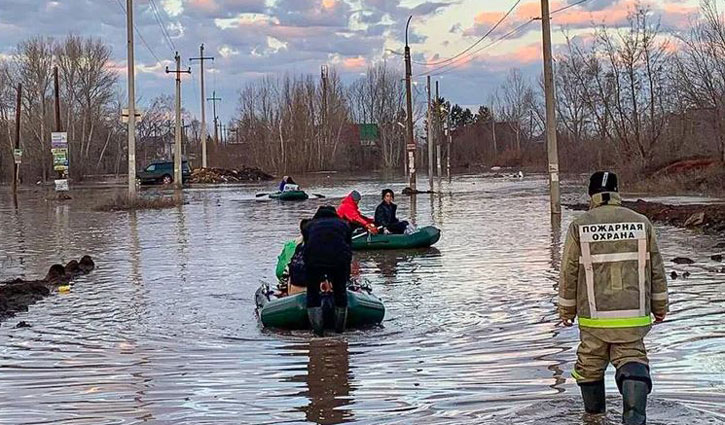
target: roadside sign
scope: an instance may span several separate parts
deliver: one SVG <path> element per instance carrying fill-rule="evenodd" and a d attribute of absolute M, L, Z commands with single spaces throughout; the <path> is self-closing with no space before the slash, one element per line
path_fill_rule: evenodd
<path fill-rule="evenodd" d="M 69 187 L 68 180 L 66 179 L 57 179 L 59 180 L 54 180 L 55 186 L 55 190 L 58 192 L 62 192 L 69 191 Z"/>
<path fill-rule="evenodd" d="M 51 132 L 51 148 L 67 148 L 68 143 L 67 140 L 67 132 Z"/>
<path fill-rule="evenodd" d="M 54 170 L 59 171 L 63 171 L 67 170 L 69 166 L 68 149 L 66 148 L 53 148 L 51 150 L 53 157 L 53 162 Z"/>
<path fill-rule="evenodd" d="M 23 151 L 22 149 L 14 149 L 13 152 L 14 160 L 15 164 L 20 164 L 22 163 L 22 159 Z"/>

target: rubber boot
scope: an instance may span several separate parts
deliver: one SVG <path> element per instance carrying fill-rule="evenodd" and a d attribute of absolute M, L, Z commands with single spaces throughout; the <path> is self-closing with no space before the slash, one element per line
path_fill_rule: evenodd
<path fill-rule="evenodd" d="M 309 322 L 312 329 L 315 335 L 320 336 L 324 336 L 324 323 L 323 312 L 322 307 L 308 307 L 307 310 Z"/>
<path fill-rule="evenodd" d="M 605 387 L 604 380 L 594 382 L 580 383 L 579 385 L 584 403 L 585 411 L 590 414 L 600 414 L 605 413 L 606 407 Z"/>
<path fill-rule="evenodd" d="M 646 424 L 646 410 L 647 398 L 652 386 L 651 379 L 649 375 L 649 369 L 645 364 L 632 362 L 621 366 L 617 371 L 616 378 L 619 390 L 623 397 L 623 408 L 622 423 L 629 425 L 642 425 Z"/>
<path fill-rule="evenodd" d="M 622 423 L 629 425 L 642 425 L 646 424 L 646 411 L 647 397 L 649 390 L 648 385 L 642 381 L 626 379 L 622 384 L 623 410 Z"/>
<path fill-rule="evenodd" d="M 347 307 L 335 307 L 335 332 L 341 333 L 346 329 L 347 315 L 348 311 Z"/>

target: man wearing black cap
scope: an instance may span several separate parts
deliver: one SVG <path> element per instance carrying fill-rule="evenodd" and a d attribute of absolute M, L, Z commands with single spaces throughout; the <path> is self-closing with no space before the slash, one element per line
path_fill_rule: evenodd
<path fill-rule="evenodd" d="M 655 322 L 662 322 L 668 310 L 667 281 L 653 226 L 646 217 L 622 206 L 616 174 L 603 170 L 592 175 L 589 182 L 590 210 L 573 221 L 569 228 L 562 260 L 558 307 L 560 317 L 564 326 L 572 326 L 574 318 L 578 317 L 581 342 L 578 349 L 576 365 L 572 374 L 580 387 L 586 412 L 594 414 L 605 412 L 605 396 L 604 373 L 610 362 L 615 366 L 617 386 L 623 397 L 623 424 L 646 424 L 646 400 L 652 386 L 649 370 L 649 364 L 643 339 L 651 327 L 653 313 Z"/>

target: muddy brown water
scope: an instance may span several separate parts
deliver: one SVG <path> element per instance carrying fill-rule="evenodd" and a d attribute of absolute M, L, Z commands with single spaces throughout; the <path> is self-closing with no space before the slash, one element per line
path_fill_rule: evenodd
<path fill-rule="evenodd" d="M 337 202 L 351 187 L 363 192 L 362 209 L 372 214 L 381 187 L 404 188 L 401 178 L 368 177 L 355 179 L 324 175 L 299 179 L 311 193 L 324 193 L 330 199 L 291 203 L 255 199 L 255 192 L 272 189 L 275 184 L 188 189 L 184 207 L 155 211 L 98 213 L 87 208 L 110 190 L 77 190 L 71 203 L 47 202 L 39 193 L 23 192 L 16 211 L 5 187 L 0 193 L 0 279 L 42 276 L 50 264 L 91 254 L 99 267 L 92 274 L 78 278 L 70 293 L 52 295 L 0 325 L 0 424 L 64 423 L 69 424 L 337 424 L 616 424 L 621 406 L 610 367 L 607 378 L 610 408 L 605 418 L 583 416 L 578 389 L 571 377 L 578 337 L 577 330 L 557 328 L 554 302 L 563 231 L 579 212 L 565 211 L 560 226 L 550 220 L 544 176 L 497 180 L 487 176 L 461 176 L 443 186 L 443 195 L 418 195 L 413 212 L 411 198 L 398 195 L 399 216 L 413 216 L 418 225 L 434 224 L 443 230 L 440 242 L 428 250 L 355 253 L 355 267 L 387 306 L 383 327 L 350 332 L 341 337 L 315 339 L 305 332 L 286 333 L 261 329 L 255 314 L 253 295 L 261 281 L 272 281 L 275 261 L 283 241 L 296 235 L 297 221 L 325 202 Z M 690 278 L 671 281 L 672 312 L 665 324 L 656 326 L 647 339 L 655 383 L 649 409 L 650 424 L 725 424 L 725 274 L 713 272 L 712 247 L 723 240 L 682 229 L 658 226 L 661 248 L 667 260 L 681 255 L 697 260 L 693 265 L 666 264 L 668 273 L 690 271 Z M 581 188 L 564 185 L 565 202 L 584 201 Z M 32 328 L 15 329 L 19 321 L 28 321 Z"/>

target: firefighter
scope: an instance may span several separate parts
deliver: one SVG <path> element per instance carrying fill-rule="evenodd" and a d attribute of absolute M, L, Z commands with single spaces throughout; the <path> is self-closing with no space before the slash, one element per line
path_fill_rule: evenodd
<path fill-rule="evenodd" d="M 623 424 L 646 424 L 646 399 L 652 388 L 647 355 L 643 339 L 652 327 L 652 313 L 656 323 L 662 322 L 668 310 L 668 293 L 663 261 L 658 249 L 654 228 L 646 217 L 621 206 L 616 173 L 603 171 L 592 175 L 589 182 L 590 210 L 572 222 L 569 228 L 562 261 L 559 291 L 558 311 L 563 324 L 570 327 L 577 315 L 580 332 L 580 343 L 577 353 L 577 361 L 572 375 L 580 387 L 586 412 L 594 414 L 605 412 L 605 396 L 604 373 L 610 361 L 616 369 L 616 382 L 623 399 Z"/>

